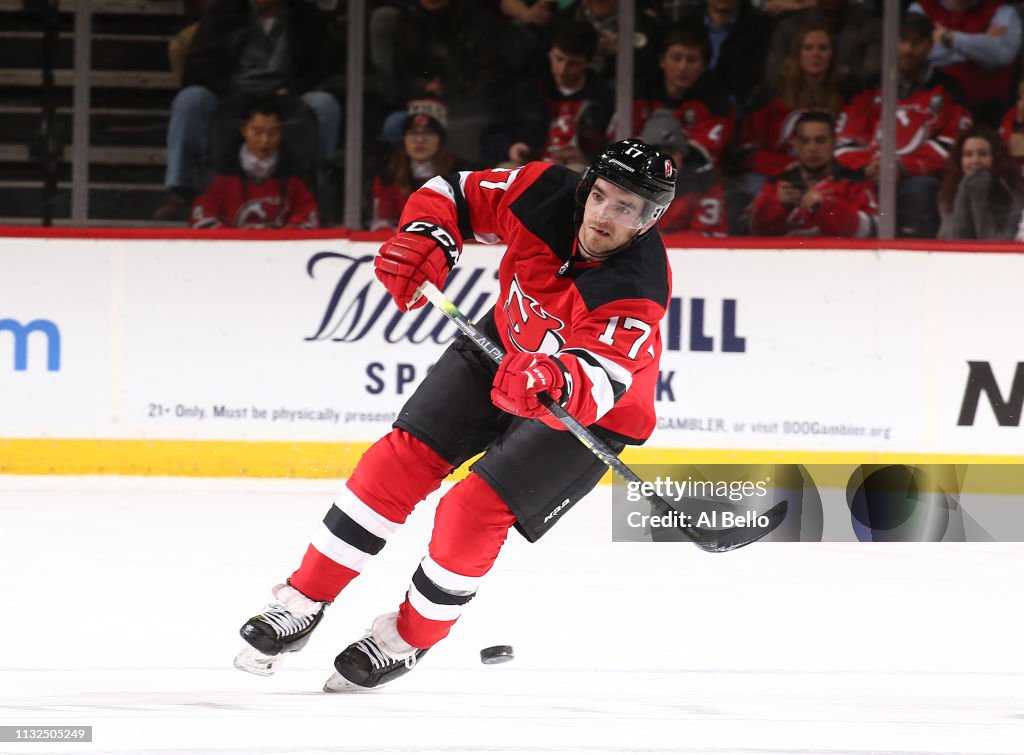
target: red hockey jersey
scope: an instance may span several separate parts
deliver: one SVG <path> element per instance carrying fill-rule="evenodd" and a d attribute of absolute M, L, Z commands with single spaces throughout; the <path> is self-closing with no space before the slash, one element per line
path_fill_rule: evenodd
<path fill-rule="evenodd" d="M 467 172 L 434 178 L 411 196 L 403 212 L 401 225 L 420 220 L 435 224 L 453 237 L 460 250 L 465 239 L 508 245 L 499 265 L 499 295 L 495 307 L 495 323 L 507 351 L 541 352 L 555 355 L 568 369 L 566 408 L 585 425 L 596 424 L 605 434 L 633 444 L 642 443 L 655 428 L 654 402 L 662 345 L 660 327 L 670 297 L 670 272 L 667 254 L 657 230 L 653 230 L 625 250 L 600 263 L 585 261 L 577 252 L 577 219 L 579 210 L 574 197 L 579 175 L 562 166 L 535 161 L 518 169 Z"/>
<path fill-rule="evenodd" d="M 772 236 L 793 235 L 839 237 L 868 237 L 873 235 L 878 208 L 873 185 L 861 173 L 837 168 L 833 175 L 808 186 L 806 190 L 815 190 L 823 194 L 823 201 L 810 213 L 799 205 L 784 205 L 778 198 L 778 182 L 785 181 L 798 185 L 803 181 L 799 169 L 790 170 L 765 183 L 748 211 L 751 231 L 755 235 Z"/>
<path fill-rule="evenodd" d="M 669 108 L 680 124 L 689 141 L 690 147 L 699 150 L 709 162 L 718 166 L 723 148 L 730 143 L 735 126 L 736 116 L 735 107 L 712 80 L 704 76 L 681 100 L 669 99 L 660 85 L 651 94 L 637 98 L 633 103 L 632 128 L 634 134 L 639 137 L 647 120 L 656 109 Z M 616 126 L 613 118 L 609 128 L 609 136 L 614 135 Z"/>
<path fill-rule="evenodd" d="M 256 182 L 241 174 L 218 174 L 206 192 L 195 199 L 190 216 L 190 224 L 192 228 L 249 227 L 280 228 L 318 228 L 319 222 L 316 201 L 302 180 L 293 176 L 287 177 L 283 192 L 280 178 L 273 177 L 261 182 Z"/>
<path fill-rule="evenodd" d="M 898 100 L 896 116 L 897 121 L 896 152 L 900 163 L 908 175 L 940 175 L 950 149 L 961 131 L 970 127 L 972 120 L 970 112 L 960 103 L 957 84 L 940 71 L 936 71 L 911 94 Z M 834 156 L 838 162 L 852 169 L 862 169 L 880 153 L 881 127 L 881 90 L 876 88 L 866 90 L 853 98 L 840 115 L 837 131 L 839 145 Z"/>

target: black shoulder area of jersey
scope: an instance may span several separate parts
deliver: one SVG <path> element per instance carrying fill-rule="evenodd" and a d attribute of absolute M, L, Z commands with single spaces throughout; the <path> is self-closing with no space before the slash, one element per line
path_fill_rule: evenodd
<path fill-rule="evenodd" d="M 658 231 L 654 228 L 631 247 L 614 255 L 600 265 L 587 269 L 574 278 L 575 285 L 588 310 L 593 311 L 602 306 L 617 301 L 631 299 L 648 299 L 664 309 L 668 307 L 669 287 L 669 269 L 666 250 Z"/>
<path fill-rule="evenodd" d="M 560 259 L 568 260 L 572 254 L 576 232 L 576 217 L 577 211 L 575 192 L 581 175 L 564 166 L 554 164 L 546 170 L 511 203 L 510 210 L 519 222 L 553 251 Z"/>

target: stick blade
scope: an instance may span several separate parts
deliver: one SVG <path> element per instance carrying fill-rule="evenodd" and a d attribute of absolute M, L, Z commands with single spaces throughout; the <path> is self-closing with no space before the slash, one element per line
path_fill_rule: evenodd
<path fill-rule="evenodd" d="M 788 512 L 788 501 L 782 501 L 758 516 L 757 518 L 766 517 L 768 521 L 765 525 L 758 524 L 747 526 L 716 529 L 697 527 L 688 528 L 687 534 L 699 548 L 708 552 L 723 553 L 748 545 L 764 538 L 777 528 L 784 520 Z"/>

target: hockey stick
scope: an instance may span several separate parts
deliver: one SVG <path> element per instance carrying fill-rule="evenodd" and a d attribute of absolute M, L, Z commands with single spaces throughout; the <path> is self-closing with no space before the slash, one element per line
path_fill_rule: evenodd
<path fill-rule="evenodd" d="M 546 393 L 542 392 L 537 398 L 574 436 L 609 468 L 627 482 L 635 484 L 642 497 L 650 503 L 658 517 L 676 512 L 679 516 L 677 527 L 698 547 L 708 552 L 726 552 L 749 544 L 766 536 L 781 524 L 787 513 L 787 501 L 782 501 L 758 516 L 757 520 L 748 526 L 713 528 L 698 526 L 700 515 L 709 511 L 690 501 L 671 504 L 655 493 L 643 494 L 650 487 L 626 465 L 597 437 Z M 447 317 L 491 359 L 500 365 L 505 355 L 503 349 L 488 338 L 432 283 L 424 282 L 418 292 L 424 296 Z M 763 526 L 755 522 L 764 520 L 768 521 Z"/>

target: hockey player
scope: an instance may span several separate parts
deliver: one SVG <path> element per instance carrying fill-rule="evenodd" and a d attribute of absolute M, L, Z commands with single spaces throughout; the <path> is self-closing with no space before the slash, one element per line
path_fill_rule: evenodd
<path fill-rule="evenodd" d="M 368 634 L 339 653 L 325 691 L 346 691 L 379 686 L 407 672 L 435 644 L 446 637 L 495 560 L 511 526 L 535 542 L 596 485 L 607 468 L 546 412 L 537 395 L 546 391 L 617 453 L 627 444 L 642 444 L 655 426 L 654 395 L 662 346 L 659 328 L 671 293 L 667 253 L 654 225 L 672 200 L 677 169 L 670 159 L 642 141 L 624 140 L 607 147 L 581 176 L 560 165 L 533 161 L 518 169 L 469 172 L 434 178 L 409 198 L 398 233 L 383 244 L 375 260 L 375 273 L 402 311 L 424 305 L 417 291 L 425 281 L 442 287 L 466 239 L 508 245 L 499 266 L 499 299 L 477 325 L 509 354 L 498 367 L 466 337 L 456 338 L 402 409 L 391 431 L 367 450 L 318 529 L 298 569 L 272 592 L 276 599 L 239 630 L 249 646 L 235 660 L 239 669 L 270 675 L 283 654 L 300 650 L 322 618 L 325 609 L 398 531 L 415 506 L 461 464 L 480 453 L 468 476 L 450 489 L 437 506 L 429 547 L 397 611 L 378 616 Z"/>

